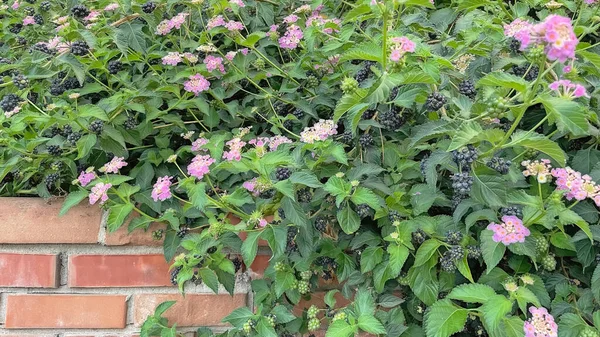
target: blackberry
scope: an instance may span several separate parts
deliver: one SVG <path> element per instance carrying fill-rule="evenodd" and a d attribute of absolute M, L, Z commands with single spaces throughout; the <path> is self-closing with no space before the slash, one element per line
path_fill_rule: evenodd
<path fill-rule="evenodd" d="M 9 31 L 14 34 L 18 34 L 22 30 L 23 26 L 21 23 L 17 23 L 10 26 Z"/>
<path fill-rule="evenodd" d="M 390 90 L 390 93 L 388 97 L 388 101 L 393 101 L 396 97 L 397 96 L 399 91 L 399 87 L 395 87 Z"/>
<path fill-rule="evenodd" d="M 356 74 L 354 77 L 356 81 L 360 84 L 370 77 L 373 73 L 370 68 L 371 68 L 371 66 L 375 65 L 375 62 L 371 61 L 365 61 L 363 66 Z"/>
<path fill-rule="evenodd" d="M 535 80 L 538 76 L 539 72 L 539 67 L 535 66 L 531 66 L 531 69 L 529 64 L 522 65 L 524 66 L 514 65 L 512 67 L 512 71 L 515 76 L 521 77 L 525 79 L 527 81 L 531 81 Z"/>
<path fill-rule="evenodd" d="M 100 120 L 96 120 L 91 123 L 90 122 L 89 129 L 90 131 L 96 134 L 101 134 L 103 130 L 104 126 L 104 122 Z"/>
<path fill-rule="evenodd" d="M 54 55 L 56 52 L 50 49 L 46 43 L 37 43 L 31 47 L 30 51 L 36 50 L 49 55 Z"/>
<path fill-rule="evenodd" d="M 39 6 L 40 10 L 46 12 L 50 10 L 51 8 L 51 3 L 48 1 L 42 1 Z"/>
<path fill-rule="evenodd" d="M 89 48 L 88 44 L 84 41 L 83 40 L 79 40 L 73 42 L 70 47 L 70 50 L 73 55 L 80 56 L 84 56 L 88 54 L 89 52 Z"/>
<path fill-rule="evenodd" d="M 67 140 L 70 144 L 74 145 L 81 137 L 82 136 L 80 132 L 73 132 L 67 136 Z"/>
<path fill-rule="evenodd" d="M 242 267 L 242 261 L 239 257 L 235 257 L 235 258 L 231 260 L 234 266 L 235 273 L 237 273 Z"/>
<path fill-rule="evenodd" d="M 360 204 L 356 206 L 356 211 L 360 218 L 366 218 L 370 216 L 371 212 L 371 208 L 366 204 Z"/>
<path fill-rule="evenodd" d="M 463 234 L 459 231 L 448 231 L 446 234 L 446 236 L 445 241 L 450 244 L 453 245 L 457 245 L 461 242 L 463 238 Z"/>
<path fill-rule="evenodd" d="M 297 198 L 298 202 L 305 203 L 309 203 L 312 199 L 312 195 L 311 190 L 307 187 L 308 188 L 303 188 L 297 191 Z"/>
<path fill-rule="evenodd" d="M 511 38 L 509 44 L 509 49 L 512 53 L 516 54 L 520 53 L 521 44 L 517 39 L 513 38 Z"/>
<path fill-rule="evenodd" d="M 513 163 L 509 160 L 505 160 L 504 158 L 498 157 L 493 157 L 485 164 L 489 167 L 493 169 L 502 174 L 506 174 L 509 172 L 510 166 Z"/>
<path fill-rule="evenodd" d="M 278 208 L 278 214 L 281 219 L 285 219 L 286 218 L 285 215 L 285 210 L 284 212 L 283 208 Z"/>
<path fill-rule="evenodd" d="M 215 246 L 211 246 L 213 247 L 208 248 L 207 251 L 208 254 L 212 254 L 216 252 L 217 251 L 217 247 Z"/>
<path fill-rule="evenodd" d="M 318 86 L 319 84 L 319 80 L 316 76 L 312 75 L 307 77 L 305 87 L 308 88 L 314 88 Z"/>
<path fill-rule="evenodd" d="M 428 96 L 425 104 L 425 108 L 429 111 L 436 111 L 440 109 L 446 104 L 447 100 L 445 96 L 438 92 L 433 92 Z"/>
<path fill-rule="evenodd" d="M 399 212 L 398 212 L 394 210 L 390 210 L 388 214 L 388 219 L 393 223 L 398 221 L 398 222 L 402 220 L 402 217 Z"/>
<path fill-rule="evenodd" d="M 190 229 L 189 227 L 185 226 L 181 227 L 180 228 L 176 234 L 179 238 L 184 238 L 188 233 Z"/>
<path fill-rule="evenodd" d="M 452 151 L 453 160 L 459 167 L 464 168 L 470 168 L 470 166 L 478 157 L 478 151 L 474 146 L 469 144 L 467 147 L 460 148 L 462 149 Z"/>
<path fill-rule="evenodd" d="M 19 103 L 23 101 L 21 98 L 14 94 L 6 94 L 0 101 L 0 107 L 3 111 L 8 112 L 13 111 L 19 104 Z"/>
<path fill-rule="evenodd" d="M 71 133 L 73 133 L 72 127 L 69 125 L 65 125 L 61 131 L 61 133 L 64 137 L 68 137 Z"/>
<path fill-rule="evenodd" d="M 121 61 L 117 60 L 112 60 L 108 62 L 107 69 L 110 74 L 116 74 L 120 71 L 122 70 L 122 65 Z"/>
<path fill-rule="evenodd" d="M 50 188 L 55 185 L 59 178 L 59 174 L 57 173 L 52 173 L 47 176 L 46 175 L 45 182 L 46 186 L 48 189 L 52 189 Z"/>
<path fill-rule="evenodd" d="M 33 4 L 37 1 L 35 0 L 27 0 L 25 1 L 31 4 Z"/>
<path fill-rule="evenodd" d="M 449 273 L 455 272 L 457 268 L 456 267 L 452 258 L 450 254 L 451 254 L 450 251 L 446 251 L 442 256 L 440 259 L 440 265 L 442 269 L 443 270 Z"/>
<path fill-rule="evenodd" d="M 371 134 L 365 133 L 359 137 L 359 141 L 360 145 L 364 148 L 372 146 L 374 144 L 374 140 Z"/>
<path fill-rule="evenodd" d="M 47 148 L 48 153 L 53 156 L 60 156 L 62 153 L 63 152 L 59 145 L 48 145 Z"/>
<path fill-rule="evenodd" d="M 27 88 L 29 85 L 29 80 L 24 75 L 20 74 L 14 74 L 12 77 L 12 81 L 13 83 L 17 88 L 22 90 Z"/>
<path fill-rule="evenodd" d="M 293 116 L 300 120 L 301 119 L 304 117 L 304 111 L 298 108 L 295 108 L 291 113 Z"/>
<path fill-rule="evenodd" d="M 19 36 L 15 38 L 17 39 L 16 40 L 17 44 L 22 46 L 27 45 L 27 40 L 24 38 Z"/>
<path fill-rule="evenodd" d="M 163 229 L 159 229 L 152 232 L 152 236 L 153 240 L 157 240 L 157 241 L 162 239 L 163 237 L 164 231 Z"/>
<path fill-rule="evenodd" d="M 477 92 L 475 88 L 474 84 L 472 80 L 465 80 L 460 83 L 458 87 L 461 94 L 466 96 L 472 99 L 476 96 Z"/>
<path fill-rule="evenodd" d="M 365 111 L 364 111 L 361 118 L 364 120 L 372 119 L 375 115 L 377 111 L 376 109 L 369 109 Z"/>
<path fill-rule="evenodd" d="M 553 254 L 548 254 L 542 258 L 541 263 L 542 267 L 547 271 L 554 271 L 556 268 L 557 262 Z"/>
<path fill-rule="evenodd" d="M 349 129 L 348 131 L 346 131 L 337 139 L 344 144 L 348 145 L 352 145 L 354 142 L 354 138 L 352 133 Z"/>
<path fill-rule="evenodd" d="M 22 10 L 26 13 L 26 14 L 30 16 L 35 14 L 35 9 L 31 7 L 27 7 Z"/>
<path fill-rule="evenodd" d="M 521 208 L 517 206 L 511 206 L 507 207 L 504 207 L 500 208 L 499 213 L 500 211 L 501 216 L 515 216 L 521 219 L 523 218 L 523 214 Z"/>
<path fill-rule="evenodd" d="M 142 5 L 142 10 L 143 12 L 148 14 L 153 12 L 156 8 L 157 7 L 155 3 L 149 1 Z"/>
<path fill-rule="evenodd" d="M 270 199 L 274 197 L 276 193 L 276 191 L 275 190 L 271 188 L 264 191 L 260 192 L 259 197 L 262 199 Z"/>
<path fill-rule="evenodd" d="M 61 130 L 60 128 L 56 126 L 52 126 L 50 129 L 50 136 L 51 138 L 61 134 Z"/>
<path fill-rule="evenodd" d="M 317 217 L 315 220 L 314 225 L 315 229 L 316 229 L 320 232 L 325 232 L 327 227 L 327 222 L 325 218 L 321 217 Z"/>
<path fill-rule="evenodd" d="M 33 15 L 33 16 L 35 23 L 39 25 L 43 25 L 44 23 L 44 19 L 42 15 L 40 14 L 37 14 Z"/>
<path fill-rule="evenodd" d="M 183 266 L 179 266 L 175 268 L 170 272 L 170 280 L 172 285 L 177 285 L 177 279 L 180 271 L 182 270 Z"/>
<path fill-rule="evenodd" d="M 468 247 L 467 245 L 467 258 L 470 259 L 477 259 L 481 258 L 482 254 L 481 248 L 478 246 L 473 245 L 469 245 Z"/>
<path fill-rule="evenodd" d="M 77 18 L 84 18 L 90 14 L 90 10 L 85 6 L 80 4 L 81 5 L 77 5 L 71 8 L 71 14 Z"/>
<path fill-rule="evenodd" d="M 426 240 L 427 240 L 428 236 L 422 229 L 419 229 L 411 234 L 412 238 L 412 242 L 416 245 L 420 245 L 421 244 Z"/>
<path fill-rule="evenodd" d="M 290 120 L 285 120 L 283 123 L 283 128 L 288 129 L 286 130 L 291 130 L 293 127 L 293 122 Z"/>
<path fill-rule="evenodd" d="M 471 190 L 473 184 L 474 178 L 465 172 L 466 173 L 456 173 L 451 176 L 452 183 L 452 187 L 454 191 L 454 194 L 464 196 L 468 195 Z"/>
<path fill-rule="evenodd" d="M 170 49 L 171 48 L 173 47 L 173 42 L 171 41 L 167 41 L 165 44 L 166 47 Z"/>
<path fill-rule="evenodd" d="M 394 110 L 385 112 L 378 115 L 378 119 L 380 124 L 386 129 L 391 130 L 389 131 L 394 131 L 400 128 L 405 122 L 405 118 Z"/>
<path fill-rule="evenodd" d="M 289 179 L 292 173 L 291 169 L 283 167 L 281 168 L 277 168 L 275 172 L 276 179 L 279 181 Z"/>
<path fill-rule="evenodd" d="M 54 96 L 58 96 L 63 94 L 66 90 L 60 79 L 53 79 L 51 83 L 50 90 L 50 94 Z"/>
<path fill-rule="evenodd" d="M 426 176 L 426 173 L 429 156 L 427 155 L 426 155 L 421 159 L 420 164 L 420 171 L 423 176 Z"/>
<path fill-rule="evenodd" d="M 125 122 L 124 123 L 124 127 L 126 130 L 130 130 L 136 128 L 138 124 L 137 123 L 137 122 L 133 116 L 128 116 Z"/>
<path fill-rule="evenodd" d="M 298 251 L 298 248 L 295 240 L 297 235 L 299 231 L 298 228 L 294 227 L 288 227 L 286 242 L 286 252 L 289 253 L 293 252 Z"/>

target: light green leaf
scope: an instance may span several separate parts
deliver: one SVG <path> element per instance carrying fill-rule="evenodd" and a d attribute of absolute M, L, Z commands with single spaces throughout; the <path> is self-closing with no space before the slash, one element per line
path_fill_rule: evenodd
<path fill-rule="evenodd" d="M 357 231 L 360 227 L 360 219 L 354 210 L 352 210 L 350 206 L 346 205 L 343 209 L 338 210 L 337 217 L 339 224 L 343 231 L 347 234 L 351 234 Z"/>
<path fill-rule="evenodd" d="M 474 180 L 471 193 L 472 197 L 481 203 L 489 206 L 493 208 L 502 207 L 506 206 L 507 192 L 507 183 L 501 178 L 497 176 L 487 175 L 479 175 L 473 174 Z"/>
<path fill-rule="evenodd" d="M 482 284 L 478 284 L 475 283 L 471 284 L 466 284 L 460 285 L 456 287 L 446 296 L 450 299 L 458 300 L 470 303 L 485 303 L 491 298 L 497 294 L 494 289 L 489 286 Z"/>
<path fill-rule="evenodd" d="M 358 317 L 358 327 L 364 331 L 374 334 L 385 334 L 386 331 L 382 323 L 378 319 L 371 315 L 362 315 Z"/>
<path fill-rule="evenodd" d="M 580 104 L 574 101 L 564 98 L 555 97 L 544 95 L 539 98 L 540 102 L 544 105 L 546 111 L 549 115 L 549 122 L 554 124 L 555 122 L 560 132 L 568 132 L 575 136 L 588 135 L 589 124 L 587 120 L 585 112 Z"/>
<path fill-rule="evenodd" d="M 466 322 L 468 314 L 468 310 L 459 307 L 455 305 L 448 299 L 444 299 L 438 301 L 432 305 L 430 309 L 425 316 L 425 329 L 427 337 L 448 337 L 462 330 Z"/>
<path fill-rule="evenodd" d="M 495 295 L 489 299 L 482 305 L 481 310 L 486 326 L 488 330 L 496 331 L 498 328 L 501 322 L 511 310 L 513 303 L 505 297 L 501 295 Z"/>
<path fill-rule="evenodd" d="M 327 330 L 325 337 L 349 337 L 354 336 L 357 331 L 357 326 L 348 324 L 345 320 L 337 320 L 331 324 Z"/>
<path fill-rule="evenodd" d="M 117 230 L 123 223 L 128 216 L 132 211 L 134 207 L 130 202 L 126 204 L 121 204 L 115 205 L 109 208 L 109 213 L 107 223 L 107 228 L 109 232 L 113 232 Z"/>
<path fill-rule="evenodd" d="M 514 75 L 503 72 L 492 72 L 482 78 L 478 82 L 478 86 L 497 86 L 507 88 L 515 89 L 516 91 L 523 92 L 527 89 L 528 83 L 523 79 Z"/>
<path fill-rule="evenodd" d="M 83 200 L 88 197 L 89 193 L 85 190 L 80 190 L 73 192 L 69 193 L 65 200 L 64 200 L 63 204 L 59 213 L 59 217 L 67 213 L 69 209 L 70 209 L 81 202 Z"/>
<path fill-rule="evenodd" d="M 513 134 L 511 142 L 502 147 L 505 148 L 516 146 L 521 146 L 539 151 L 546 154 L 558 162 L 560 166 L 564 166 L 566 163 L 566 154 L 557 143 L 540 134 L 534 133 L 528 133 L 524 131 L 518 131 Z"/>
<path fill-rule="evenodd" d="M 487 267 L 486 273 L 489 273 L 500 261 L 503 257 L 506 250 L 506 246 L 500 242 L 495 242 L 492 240 L 493 232 L 486 229 L 481 232 L 480 240 L 481 242 L 482 254 Z"/>

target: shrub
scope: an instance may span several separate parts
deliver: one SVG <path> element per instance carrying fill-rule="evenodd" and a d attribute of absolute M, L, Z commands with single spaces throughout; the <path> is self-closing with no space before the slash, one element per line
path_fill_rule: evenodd
<path fill-rule="evenodd" d="M 17 2 L 1 5 L 3 40 L 0 50 L 2 129 L 0 133 L 2 195 L 68 195 L 61 213 L 85 199 L 108 210 L 108 229 L 113 232 L 127 222 L 130 230 L 146 229 L 155 221 L 165 225 L 152 236 L 163 241 L 166 260 L 173 261 L 172 280 L 183 292 L 187 282 L 203 282 L 216 292 L 220 283 L 231 293 L 242 261 L 248 266 L 256 257 L 258 240 L 266 240 L 274 253 L 263 279 L 252 281 L 256 309 L 239 308 L 225 319 L 233 328 L 220 336 L 291 336 L 327 328 L 327 336 L 352 336 L 360 331 L 389 336 L 557 336 L 586 336 L 598 336 L 600 289 L 599 246 L 600 160 L 597 107 L 599 78 L 598 7 L 595 1 L 525 2 L 455 0 L 433 4 L 426 0 L 384 1 L 267 1 L 110 2 L 101 0 L 66 7 L 66 1 Z M 297 317 L 290 309 L 323 281 L 332 282 L 351 303 L 337 307 L 333 291 L 326 296 L 326 307 L 312 307 Z M 173 334 L 162 315 L 171 303 L 164 303 L 144 324 L 142 336 Z M 212 332 L 200 329 L 201 336 L 212 336 Z"/>

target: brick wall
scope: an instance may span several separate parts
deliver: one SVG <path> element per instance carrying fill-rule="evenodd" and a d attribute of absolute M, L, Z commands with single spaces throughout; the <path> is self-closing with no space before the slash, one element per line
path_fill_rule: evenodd
<path fill-rule="evenodd" d="M 250 305 L 248 273 L 238 274 L 235 293 L 232 297 L 223 289 L 216 295 L 207 286 L 188 286 L 185 298 L 179 295 L 177 289 L 170 284 L 169 265 L 164 259 L 160 242 L 152 241 L 151 232 L 138 231 L 130 235 L 125 227 L 110 235 L 105 229 L 101 210 L 96 206 L 77 206 L 62 217 L 57 216 L 63 200 L 48 202 L 38 198 L 0 198 L 0 336 L 23 336 L 110 337 L 133 336 L 139 334 L 139 327 L 160 302 L 172 300 L 179 301 L 164 315 L 191 336 L 198 327 L 205 326 L 221 330 L 226 327 L 220 320 L 237 307 Z M 255 267 L 268 260 L 261 257 Z M 252 275 L 261 275 L 259 270 Z"/>

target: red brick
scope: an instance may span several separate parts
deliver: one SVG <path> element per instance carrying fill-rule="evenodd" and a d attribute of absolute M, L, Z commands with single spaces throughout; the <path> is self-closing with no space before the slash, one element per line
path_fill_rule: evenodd
<path fill-rule="evenodd" d="M 54 288 L 58 286 L 58 255 L 28 254 L 20 254 L 0 253 L 0 286 L 5 287 L 22 287 L 45 288 Z"/>
<path fill-rule="evenodd" d="M 265 270 L 268 266 L 271 255 L 257 255 L 255 259 L 250 267 L 251 272 L 251 276 L 253 279 L 258 278 L 262 278 L 264 274 Z"/>
<path fill-rule="evenodd" d="M 15 295 L 8 294 L 6 304 L 6 311 L 5 328 L 9 329 L 30 328 L 59 328 L 63 329 L 78 328 L 102 328 L 106 329 L 110 328 L 121 329 L 126 327 L 126 296 L 120 295 Z"/>
<path fill-rule="evenodd" d="M 47 202 L 40 198 L 4 198 L 0 199 L 0 243 L 23 244 L 46 243 L 97 243 L 101 219 L 101 209 L 97 206 L 91 206 L 84 200 L 81 204 L 70 209 L 68 213 L 61 217 L 58 215 L 64 199 L 56 199 L 51 202 Z"/>
<path fill-rule="evenodd" d="M 152 232 L 159 229 L 164 229 L 166 225 L 159 223 L 152 223 L 149 227 L 147 231 L 141 228 L 137 229 L 130 233 L 129 234 L 128 225 L 129 221 L 134 218 L 135 214 L 122 226 L 114 232 L 106 232 L 105 245 L 110 245 L 121 246 L 125 245 L 136 246 L 158 246 L 162 245 L 162 240 L 154 240 L 152 237 Z"/>
<path fill-rule="evenodd" d="M 168 318 L 170 324 L 176 323 L 178 327 L 201 326 L 222 326 L 227 325 L 220 321 L 234 310 L 238 308 L 246 305 L 247 294 L 234 294 L 234 297 L 227 294 L 186 294 L 185 298 L 178 294 L 136 294 L 133 299 L 134 307 L 133 319 L 136 326 L 140 326 L 148 316 L 153 314 L 155 308 L 162 302 L 176 300 L 176 304 L 165 312 L 164 317 Z"/>
<path fill-rule="evenodd" d="M 41 335 L 35 334 L 10 334 L 6 335 L 2 334 L 0 336 L 5 337 L 56 337 L 56 334 L 39 334 Z"/>
<path fill-rule="evenodd" d="M 169 265 L 162 254 L 156 254 L 154 255 L 79 255 L 69 256 L 68 281 L 70 287 L 133 287 L 156 286 L 171 286 L 169 271 Z"/>

